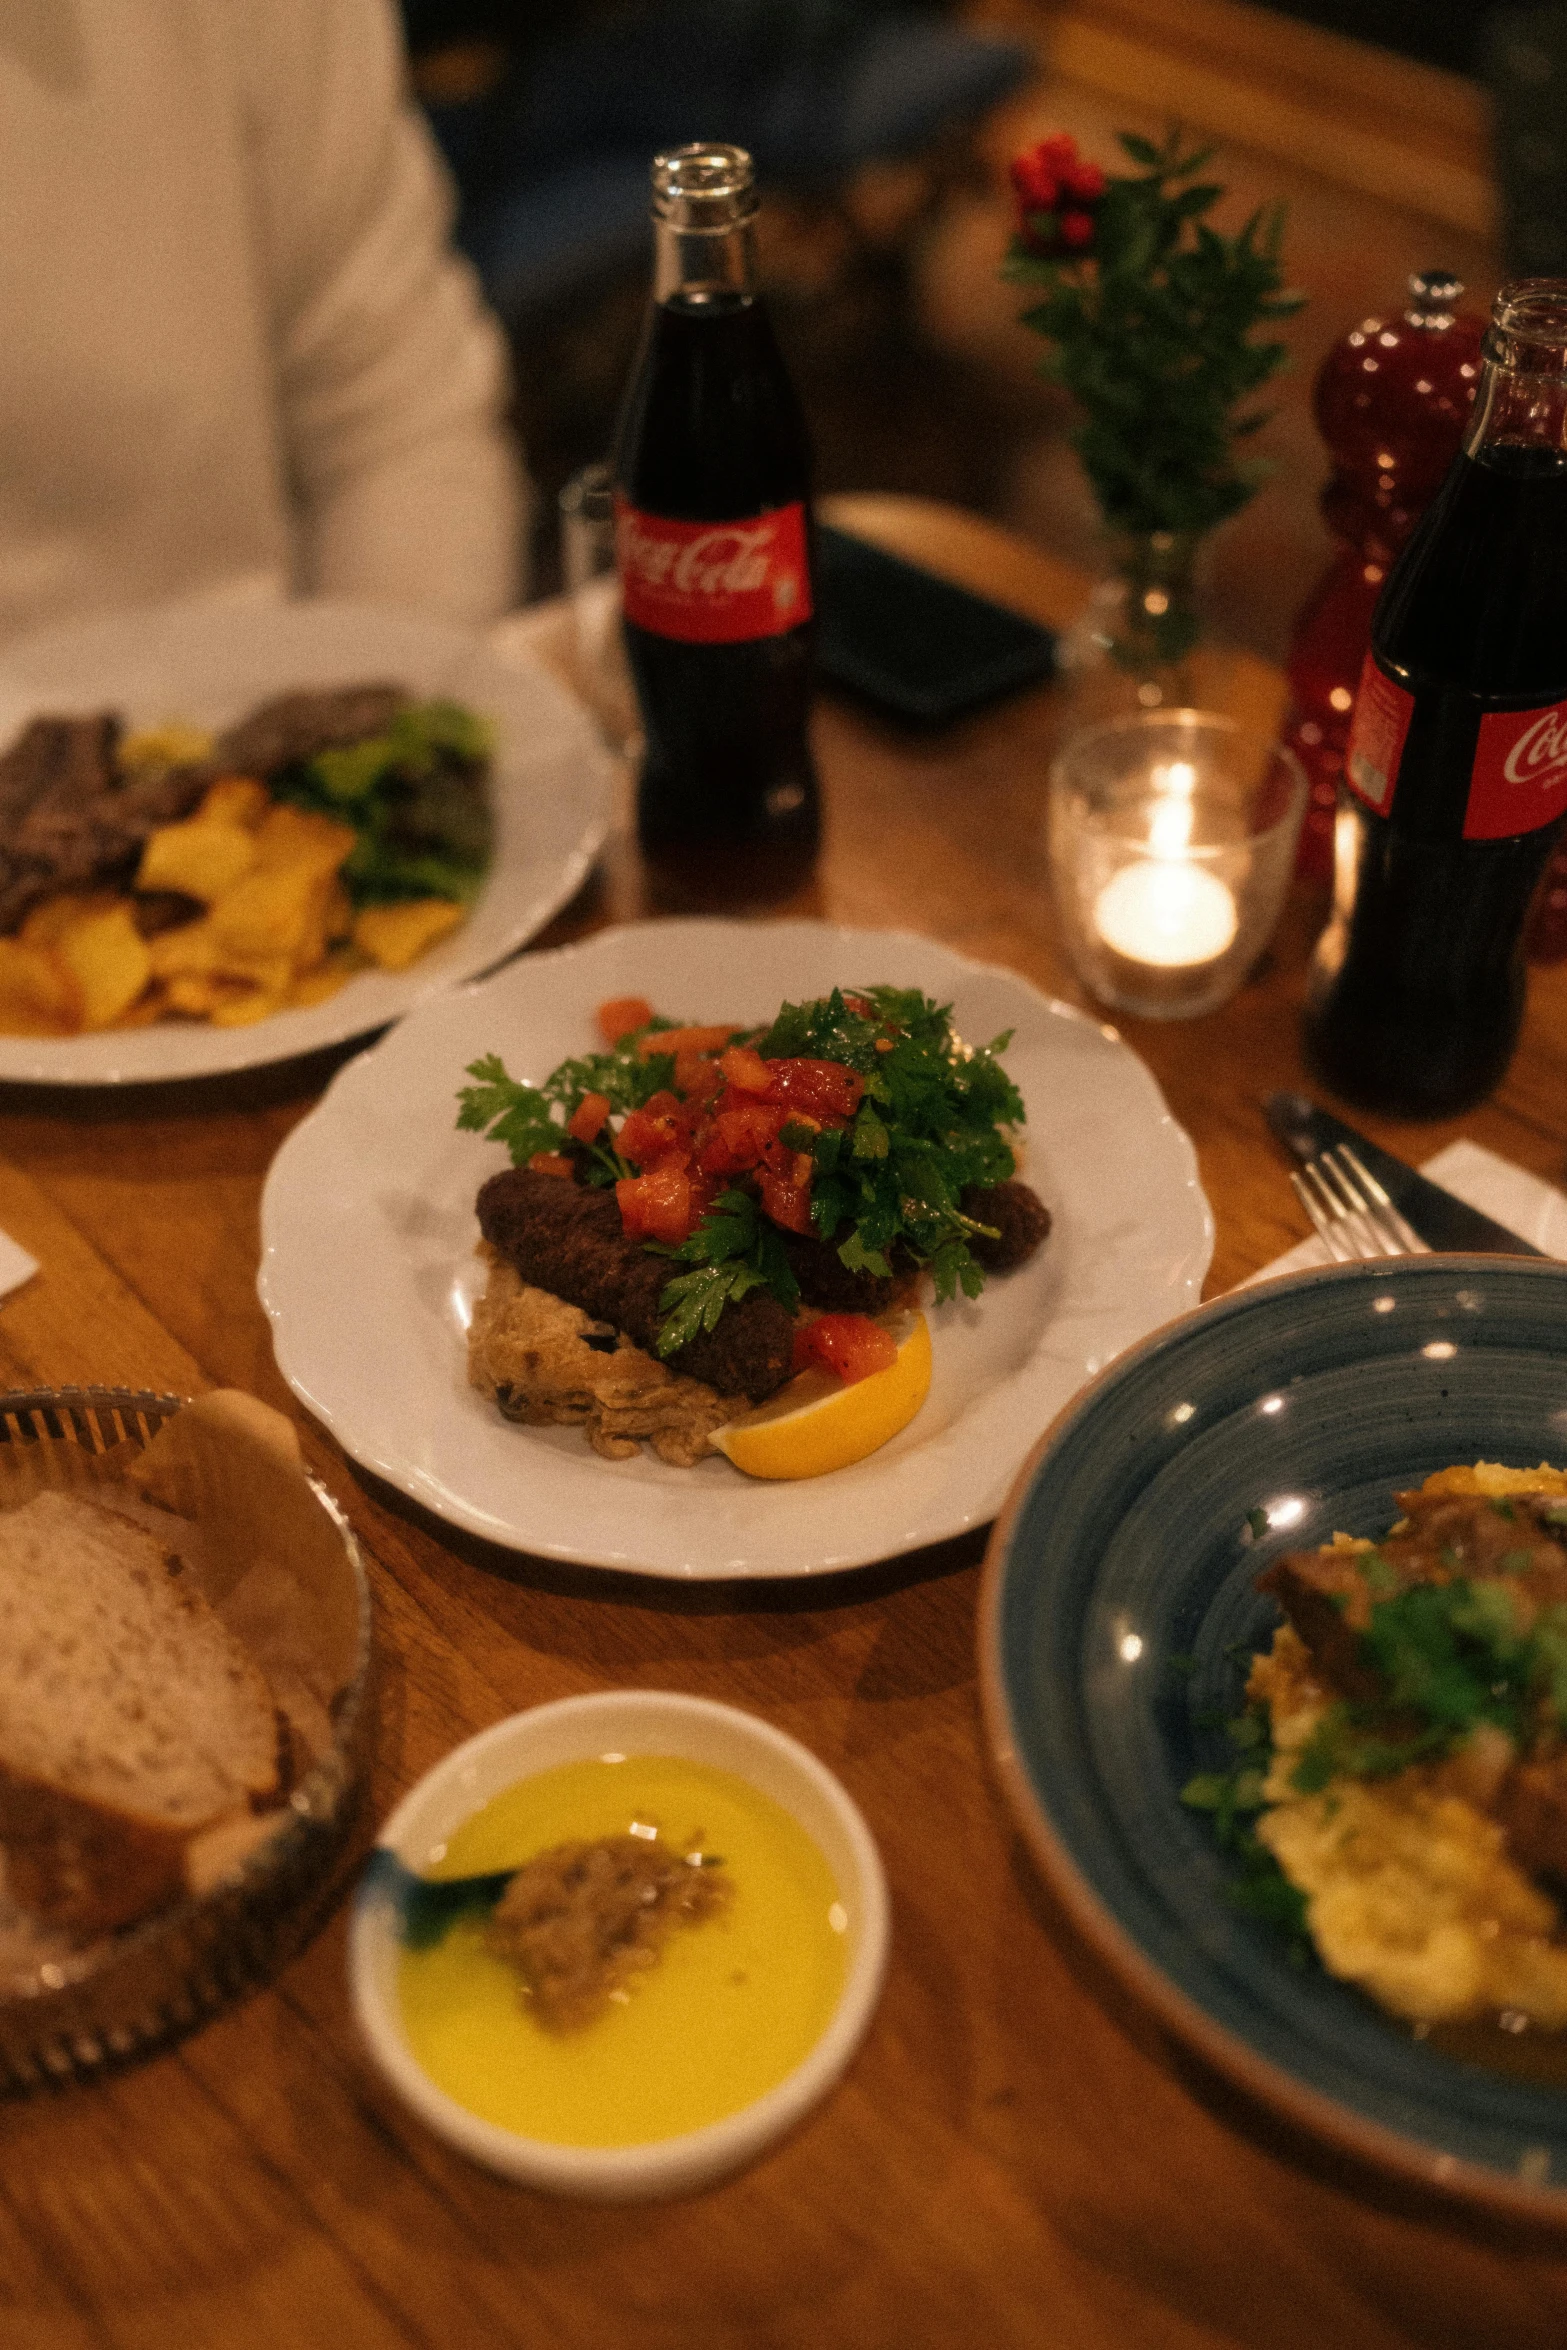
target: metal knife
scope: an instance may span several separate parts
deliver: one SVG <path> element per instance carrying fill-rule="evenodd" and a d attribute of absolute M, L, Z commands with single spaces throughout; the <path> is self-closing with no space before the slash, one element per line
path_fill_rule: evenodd
<path fill-rule="evenodd" d="M 1263 1106 L 1271 1131 L 1302 1164 L 1326 1148 L 1347 1143 L 1386 1190 L 1395 1206 L 1432 1250 L 1459 1253 L 1495 1253 L 1544 1258 L 1547 1253 L 1411 1168 L 1329 1112 L 1296 1093 L 1281 1091 L 1266 1096 Z"/>

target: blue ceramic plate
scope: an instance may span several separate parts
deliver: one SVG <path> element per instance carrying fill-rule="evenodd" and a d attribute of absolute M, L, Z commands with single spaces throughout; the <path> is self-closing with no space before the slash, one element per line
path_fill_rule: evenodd
<path fill-rule="evenodd" d="M 987 1720 L 1004 1787 L 1045 1875 L 1080 1930 L 1141 2001 L 1256 2098 L 1377 2165 L 1494 2205 L 1567 2222 L 1567 2093 L 1496 2075 L 1417 2042 L 1350 1987 L 1291 1963 L 1283 1937 L 1237 1913 L 1224 1897 L 1227 1868 L 1205 1817 L 1182 1808 L 1178 1792 L 1194 1771 L 1224 1766 L 1224 1740 L 1197 1720 L 1236 1708 L 1235 1643 L 1247 1654 L 1268 1643 L 1279 1615 L 1254 1578 L 1279 1551 L 1321 1544 L 1336 1531 L 1377 1535 L 1394 1516 L 1393 1492 L 1452 1462 L 1567 1463 L 1567 1264 L 1446 1256 L 1327 1268 L 1258 1285 L 1190 1313 L 1124 1354 L 1057 1419 L 1017 1481 L 990 1544 L 979 1636 Z"/>

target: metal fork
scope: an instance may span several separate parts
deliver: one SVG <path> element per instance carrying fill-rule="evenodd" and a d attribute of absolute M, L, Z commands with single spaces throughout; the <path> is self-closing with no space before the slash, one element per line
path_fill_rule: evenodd
<path fill-rule="evenodd" d="M 1388 1194 L 1347 1143 L 1319 1153 L 1289 1178 L 1296 1195 L 1336 1262 L 1431 1252 L 1396 1208 Z"/>

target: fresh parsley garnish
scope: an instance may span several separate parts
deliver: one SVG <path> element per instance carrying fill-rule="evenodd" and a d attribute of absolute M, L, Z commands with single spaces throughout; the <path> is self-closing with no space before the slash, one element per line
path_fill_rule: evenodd
<path fill-rule="evenodd" d="M 661 1295 L 658 1355 L 667 1358 L 702 1332 L 712 1332 L 726 1304 L 764 1286 L 791 1312 L 799 1300 L 799 1287 L 788 1262 L 779 1230 L 763 1215 L 751 1195 L 733 1189 L 720 1194 L 695 1232 L 675 1249 L 654 1245 L 660 1252 L 695 1268 L 672 1278 Z"/>
<path fill-rule="evenodd" d="M 1255 1702 L 1223 1723 L 1234 1755 L 1228 1769 L 1195 1774 L 1181 1791 L 1183 1805 L 1211 1814 L 1216 1840 L 1235 1866 L 1224 1890 L 1232 1907 L 1283 1931 L 1289 1939 L 1291 1961 L 1303 1965 L 1310 1955 L 1305 1896 L 1287 1877 L 1272 1853 L 1257 1836 L 1252 1821 L 1266 1806 L 1264 1788 L 1272 1761 L 1271 1729 L 1266 1706 Z"/>
<path fill-rule="evenodd" d="M 998 1061 L 1011 1033 L 974 1050 L 953 1035 L 950 1009 L 915 990 L 866 986 L 781 1008 L 770 1028 L 750 1040 L 763 1058 L 819 1058 L 842 1062 L 865 1078 L 865 1095 L 849 1127 L 818 1132 L 813 1141 L 812 1224 L 820 1238 L 835 1241 L 845 1267 L 884 1277 L 893 1270 L 890 1252 L 931 1270 L 938 1299 L 979 1294 L 985 1276 L 968 1243 L 989 1230 L 961 1212 L 964 1189 L 1001 1183 L 1015 1172 L 1015 1156 L 1001 1129 L 1023 1123 L 1023 1099 Z"/>
<path fill-rule="evenodd" d="M 499 1055 L 487 1055 L 468 1066 L 466 1073 L 475 1082 L 459 1091 L 458 1129 L 483 1133 L 506 1147 L 515 1165 L 525 1166 L 539 1153 L 574 1153 L 589 1184 L 605 1186 L 635 1173 L 633 1166 L 618 1153 L 608 1128 L 590 1145 L 576 1144 L 567 1132 L 568 1121 L 590 1094 L 604 1095 L 616 1116 L 644 1106 L 654 1094 L 673 1085 L 674 1056 L 638 1051 L 641 1040 L 673 1025 L 656 1019 L 604 1052 L 563 1062 L 538 1086 L 511 1079 Z"/>
<path fill-rule="evenodd" d="M 1302 1794 L 1318 1793 L 1335 1776 L 1390 1777 L 1414 1762 L 1449 1755 L 1482 1723 L 1500 1727 L 1523 1749 L 1544 1723 L 1567 1729 L 1567 1606 L 1548 1607 L 1524 1630 L 1509 1588 L 1499 1581 L 1455 1579 L 1444 1584 L 1419 1583 L 1375 1602 L 1358 1646 L 1361 1659 L 1376 1672 L 1380 1692 L 1373 1700 L 1339 1700 L 1323 1717 L 1301 1754 L 1291 1783 Z"/>

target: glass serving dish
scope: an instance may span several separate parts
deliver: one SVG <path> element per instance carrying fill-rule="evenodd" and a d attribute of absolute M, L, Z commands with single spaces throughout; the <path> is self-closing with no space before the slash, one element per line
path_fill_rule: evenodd
<path fill-rule="evenodd" d="M 316 1750 L 297 1779 L 276 1830 L 205 1889 L 81 1946 L 68 1947 L 40 1933 L 36 1955 L 21 1950 L 16 1933 L 0 1972 L 0 2095 L 19 2095 L 133 2061 L 187 2034 L 271 1976 L 313 1933 L 342 1889 L 339 1871 L 360 1814 L 372 1729 L 370 1680 L 371 1612 L 367 1579 L 353 1534 L 329 1494 L 309 1481 L 321 1514 L 321 1539 L 303 1542 L 287 1561 L 303 1600 L 293 1625 L 317 1651 L 303 1662 L 331 1692 Z M 91 1492 L 119 1482 L 127 1465 L 185 1405 L 176 1397 L 103 1386 L 0 1393 L 0 1509 L 16 1507 L 47 1488 Z"/>

